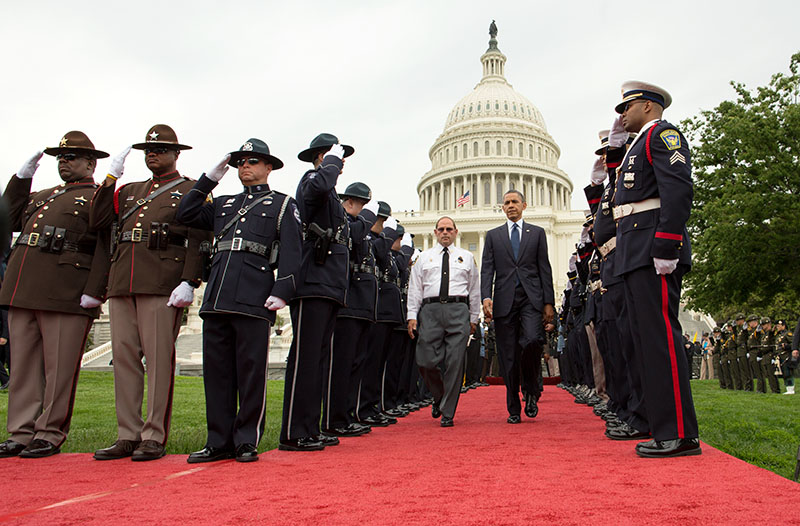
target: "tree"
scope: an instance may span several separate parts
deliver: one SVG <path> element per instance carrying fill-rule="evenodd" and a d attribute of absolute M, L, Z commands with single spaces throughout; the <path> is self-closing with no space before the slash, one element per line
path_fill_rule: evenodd
<path fill-rule="evenodd" d="M 800 106 L 798 102 L 800 53 L 791 56 L 790 74 L 776 73 L 767 85 L 750 92 L 742 83 L 730 82 L 737 95 L 736 101 L 724 101 L 714 108 L 682 122 L 682 126 L 693 145 L 692 160 L 694 183 L 694 204 L 688 227 L 693 247 L 693 271 L 686 276 L 686 296 L 690 307 L 710 314 L 718 320 L 727 318 L 737 311 L 753 312 L 796 319 L 800 309 L 800 169 Z"/>

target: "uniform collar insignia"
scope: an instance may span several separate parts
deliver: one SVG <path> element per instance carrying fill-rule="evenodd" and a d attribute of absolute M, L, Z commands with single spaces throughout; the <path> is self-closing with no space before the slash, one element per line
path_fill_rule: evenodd
<path fill-rule="evenodd" d="M 183 194 L 179 191 L 176 190 L 176 191 L 170 193 L 172 199 L 179 199 L 181 198 Z"/>
<path fill-rule="evenodd" d="M 79 196 L 75 198 L 75 203 L 73 204 L 78 204 L 82 206 L 84 206 L 88 200 L 84 197 L 83 196 Z"/>

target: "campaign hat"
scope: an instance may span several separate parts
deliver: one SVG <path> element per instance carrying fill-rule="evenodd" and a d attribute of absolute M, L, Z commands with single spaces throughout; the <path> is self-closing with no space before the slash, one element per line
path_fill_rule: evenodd
<path fill-rule="evenodd" d="M 261 158 L 265 160 L 272 165 L 272 170 L 277 170 L 283 167 L 284 163 L 279 159 L 271 154 L 268 145 L 262 140 L 255 138 L 250 138 L 242 144 L 238 150 L 230 153 L 230 160 L 228 164 L 233 167 L 237 167 L 237 161 L 242 158 L 248 158 L 252 157 Z"/>
<path fill-rule="evenodd" d="M 344 192 L 340 193 L 339 196 L 340 198 L 353 197 L 363 199 L 368 201 L 372 199 L 372 194 L 371 190 L 365 183 L 361 182 L 354 182 L 347 186 Z"/>
<path fill-rule="evenodd" d="M 91 141 L 86 134 L 80 131 L 70 131 L 65 134 L 60 141 L 58 147 L 49 147 L 44 149 L 44 153 L 52 156 L 56 156 L 60 154 L 67 153 L 85 154 L 97 158 L 104 158 L 109 157 L 108 153 L 96 149 Z"/>
<path fill-rule="evenodd" d="M 387 218 L 391 216 L 391 208 L 389 204 L 383 201 L 378 201 L 379 208 L 377 215 L 379 217 Z"/>
<path fill-rule="evenodd" d="M 185 150 L 192 149 L 192 147 L 180 143 L 174 130 L 169 126 L 165 124 L 156 124 L 149 129 L 146 135 L 144 142 L 131 145 L 133 149 L 142 150 L 153 148 L 163 147 L 172 150 Z"/>
<path fill-rule="evenodd" d="M 332 145 L 339 144 L 339 140 L 335 135 L 327 133 L 321 133 L 311 141 L 309 147 L 298 154 L 298 159 L 305 162 L 313 162 L 315 152 L 319 150 L 328 150 Z M 348 157 L 354 153 L 354 147 L 347 145 L 342 145 L 344 152 L 344 157 Z"/>

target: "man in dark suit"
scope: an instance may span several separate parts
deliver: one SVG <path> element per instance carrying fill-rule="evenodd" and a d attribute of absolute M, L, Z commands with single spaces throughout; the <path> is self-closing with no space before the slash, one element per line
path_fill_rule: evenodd
<path fill-rule="evenodd" d="M 505 224 L 487 232 L 481 267 L 481 289 L 484 313 L 487 319 L 494 318 L 495 324 L 498 359 L 507 390 L 508 423 L 519 423 L 521 406 L 519 395 L 520 383 L 525 397 L 525 415 L 533 419 L 538 413 L 537 401 L 540 395 L 538 380 L 541 366 L 541 355 L 544 338 L 543 327 L 553 330 L 554 308 L 554 293 L 545 233 L 542 228 L 522 221 L 522 215 L 527 206 L 523 194 L 515 190 L 504 193 L 503 209 L 508 219 Z"/>

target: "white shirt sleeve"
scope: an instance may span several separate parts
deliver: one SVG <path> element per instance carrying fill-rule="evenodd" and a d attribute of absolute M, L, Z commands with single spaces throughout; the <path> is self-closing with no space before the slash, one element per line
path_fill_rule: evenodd
<path fill-rule="evenodd" d="M 478 323 L 480 317 L 481 303 L 480 277 L 478 268 L 473 257 L 472 264 L 469 274 L 469 296 L 470 323 Z"/>
<path fill-rule="evenodd" d="M 420 255 L 412 267 L 409 279 L 407 303 L 407 320 L 416 320 L 423 299 L 422 258 Z"/>

